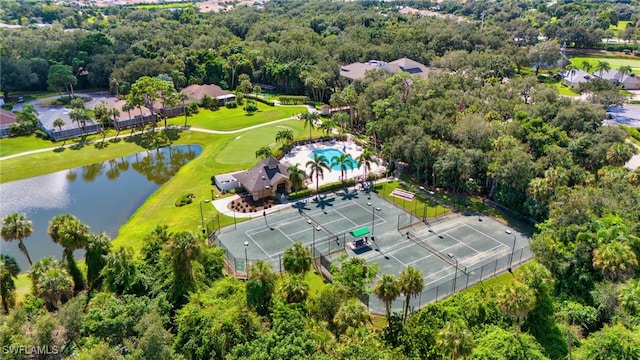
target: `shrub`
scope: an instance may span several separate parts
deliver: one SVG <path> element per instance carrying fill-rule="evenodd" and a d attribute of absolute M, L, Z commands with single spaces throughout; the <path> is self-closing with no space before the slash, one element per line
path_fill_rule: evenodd
<path fill-rule="evenodd" d="M 300 96 L 282 95 L 284 96 L 279 96 L 279 100 L 281 104 L 288 105 L 301 105 L 305 104 L 308 98 L 305 96 Z"/>
<path fill-rule="evenodd" d="M 249 113 L 252 113 L 258 110 L 257 106 L 255 104 L 251 103 L 252 104 L 247 104 L 244 108 L 245 111 Z"/>
<path fill-rule="evenodd" d="M 37 129 L 35 132 L 35 136 L 42 139 L 48 140 L 50 138 L 48 134 L 44 131 L 40 129 Z"/>
<path fill-rule="evenodd" d="M 260 102 L 266 104 L 270 106 L 275 106 L 275 104 L 274 102 L 260 97 L 252 94 L 247 94 L 244 96 L 248 99 L 252 99 L 252 100 Z"/>
<path fill-rule="evenodd" d="M 1 105 L 1 108 L 8 111 L 11 111 L 13 107 L 13 104 L 9 103 L 6 103 Z"/>
<path fill-rule="evenodd" d="M 193 202 L 193 194 L 186 194 L 182 196 L 175 202 L 175 206 L 178 207 L 184 206 L 189 204 Z"/>
<path fill-rule="evenodd" d="M 238 103 L 235 101 L 231 101 L 229 102 L 228 102 L 224 105 L 229 109 L 234 109 L 238 107 Z"/>

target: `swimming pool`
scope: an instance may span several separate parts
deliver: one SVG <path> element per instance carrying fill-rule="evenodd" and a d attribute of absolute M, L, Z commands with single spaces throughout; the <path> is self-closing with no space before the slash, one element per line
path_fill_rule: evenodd
<path fill-rule="evenodd" d="M 313 159 L 313 154 L 324 155 L 327 159 L 331 166 L 332 159 L 343 154 L 343 152 L 338 149 L 332 148 L 322 149 L 315 150 L 310 154 L 310 158 Z M 358 167 L 355 160 L 350 156 L 347 158 L 351 159 L 352 163 L 347 163 L 347 170 L 352 170 Z M 330 168 L 335 171 L 340 171 L 340 167 L 339 163 L 334 165 Z"/>

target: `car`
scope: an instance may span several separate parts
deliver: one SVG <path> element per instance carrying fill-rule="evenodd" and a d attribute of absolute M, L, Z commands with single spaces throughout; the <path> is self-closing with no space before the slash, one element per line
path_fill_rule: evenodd
<path fill-rule="evenodd" d="M 25 102 L 24 101 L 24 97 L 23 96 L 19 96 L 18 98 L 18 102 L 21 103 Z"/>

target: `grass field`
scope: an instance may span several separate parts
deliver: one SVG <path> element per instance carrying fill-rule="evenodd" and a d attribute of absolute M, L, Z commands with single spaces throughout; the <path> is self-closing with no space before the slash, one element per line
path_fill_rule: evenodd
<path fill-rule="evenodd" d="M 574 66 L 581 67 L 581 65 L 584 61 L 588 61 L 593 67 L 600 61 L 604 61 L 608 62 L 612 69 L 616 69 L 622 66 L 627 65 L 631 66 L 635 74 L 640 74 L 640 59 L 614 58 L 605 57 L 587 56 L 571 57 L 570 60 Z"/>
<path fill-rule="evenodd" d="M 421 193 L 415 193 L 415 198 L 411 201 L 390 195 L 394 189 L 398 188 L 411 191 L 399 181 L 392 181 L 376 184 L 375 188 L 379 194 L 389 201 L 394 203 L 415 214 L 418 218 L 422 218 L 423 214 L 430 218 L 450 212 L 448 208 L 441 206 L 429 199 L 428 199 L 426 195 Z"/>
<path fill-rule="evenodd" d="M 560 95 L 571 96 L 579 96 L 581 95 L 577 93 L 560 81 L 555 84 L 552 85 L 553 88 L 557 90 Z"/>
<path fill-rule="evenodd" d="M 188 117 L 187 124 L 194 127 L 225 131 L 241 129 L 247 127 L 264 123 L 280 119 L 288 118 L 307 111 L 307 108 L 303 106 L 287 107 L 278 106 L 274 107 L 259 103 L 258 106 L 259 110 L 253 114 L 248 114 L 240 108 L 230 109 L 223 107 L 215 111 L 204 109 L 200 109 L 199 113 Z M 184 117 L 180 116 L 168 120 L 171 125 L 184 125 Z"/>
<path fill-rule="evenodd" d="M 65 141 L 54 141 L 37 138 L 34 134 L 28 137 L 6 138 L 0 139 L 0 157 L 2 157 L 29 151 L 54 147 L 58 147 L 65 143 L 67 145 L 72 144 L 79 144 L 83 141 L 79 138 L 70 139 Z M 103 136 L 100 134 L 87 135 L 84 142 L 94 141 L 96 140 L 101 141 Z M 106 137 L 116 136 L 116 131 L 112 129 L 107 131 Z"/>

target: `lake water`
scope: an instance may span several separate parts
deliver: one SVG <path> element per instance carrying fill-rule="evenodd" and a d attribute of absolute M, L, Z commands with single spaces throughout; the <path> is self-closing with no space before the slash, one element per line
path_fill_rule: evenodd
<path fill-rule="evenodd" d="M 52 241 L 47 233 L 48 224 L 52 217 L 66 213 L 74 215 L 81 221 L 90 226 L 92 232 L 105 232 L 112 238 L 116 236 L 119 229 L 148 197 L 161 185 L 168 180 L 185 164 L 200 154 L 201 146 L 186 145 L 161 148 L 99 163 L 22 180 L 0 184 L 0 217 L 13 212 L 24 212 L 33 223 L 34 234 L 23 241 L 33 262 L 50 255 L 61 260 L 63 248 Z M 18 241 L 8 242 L 0 239 L 0 252 L 13 256 L 18 262 L 22 271 L 28 271 L 29 267 L 26 258 L 18 249 Z M 84 250 L 78 250 L 75 254 L 76 258 L 84 258 Z"/>

